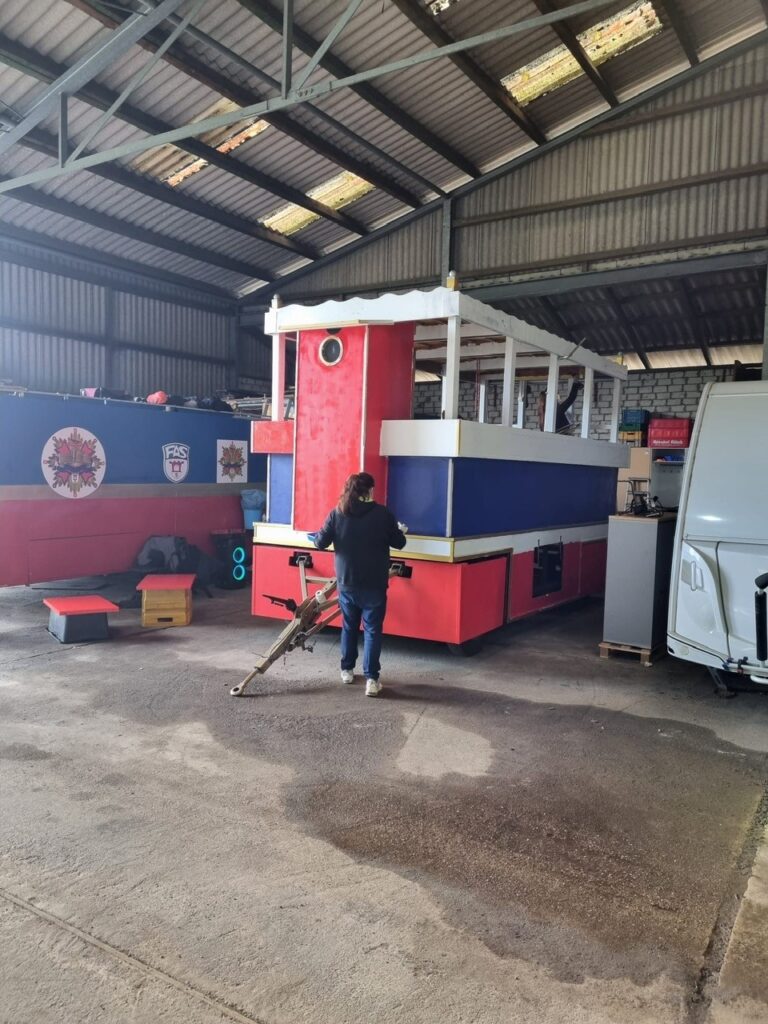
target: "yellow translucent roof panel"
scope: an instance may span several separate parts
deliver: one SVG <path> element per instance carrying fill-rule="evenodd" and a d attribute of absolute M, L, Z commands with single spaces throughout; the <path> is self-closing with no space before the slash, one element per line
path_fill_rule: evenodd
<path fill-rule="evenodd" d="M 308 196 L 335 210 L 348 205 L 371 191 L 375 186 L 352 172 L 344 171 L 308 192 Z M 318 214 L 294 204 L 287 204 L 268 216 L 263 221 L 264 226 L 287 235 L 295 234 L 319 218 Z"/>
<path fill-rule="evenodd" d="M 643 0 L 582 32 L 576 38 L 594 65 L 599 65 L 650 39 L 661 30 L 662 26 L 651 0 Z M 528 64 L 502 79 L 502 85 L 523 106 L 543 95 L 561 87 L 584 73 L 575 58 L 565 46 L 561 45 L 536 58 Z"/>

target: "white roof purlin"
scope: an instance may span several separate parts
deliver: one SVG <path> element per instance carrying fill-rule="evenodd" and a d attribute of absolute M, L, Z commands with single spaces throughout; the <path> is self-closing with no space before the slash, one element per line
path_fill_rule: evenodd
<path fill-rule="evenodd" d="M 373 298 L 356 297 L 345 300 L 332 300 L 316 305 L 294 305 L 270 308 L 265 317 L 265 333 L 272 334 L 330 326 L 335 327 L 444 320 L 457 316 L 469 323 L 488 330 L 498 337 L 511 337 L 534 349 L 549 353 L 607 376 L 624 380 L 628 372 L 625 368 L 585 348 L 503 312 L 453 289 L 440 287 L 429 291 L 414 291 L 404 294 L 387 294 Z"/>

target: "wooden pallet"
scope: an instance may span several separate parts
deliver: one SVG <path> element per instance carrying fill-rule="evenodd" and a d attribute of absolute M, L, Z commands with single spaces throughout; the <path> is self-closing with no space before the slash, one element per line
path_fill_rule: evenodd
<path fill-rule="evenodd" d="M 625 644 L 621 644 L 604 641 L 599 644 L 599 652 L 601 658 L 606 659 L 615 654 L 624 654 L 638 656 L 643 667 L 650 667 L 653 663 L 666 654 L 666 647 L 662 645 L 652 649 Z"/>

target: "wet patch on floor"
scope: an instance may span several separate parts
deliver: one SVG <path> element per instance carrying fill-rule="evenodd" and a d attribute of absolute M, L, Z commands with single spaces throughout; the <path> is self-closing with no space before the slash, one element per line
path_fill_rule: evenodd
<path fill-rule="evenodd" d="M 723 885 L 763 790 L 765 763 L 759 754 L 726 761 L 715 752 L 724 748 L 707 731 L 582 707 L 548 707 L 458 688 L 405 687 L 398 693 L 401 702 L 420 694 L 446 731 L 464 729 L 486 738 L 494 753 L 484 775 L 454 773 L 438 780 L 397 770 L 397 749 L 377 752 L 378 772 L 291 788 L 286 803 L 292 819 L 357 859 L 399 872 L 426 885 L 452 925 L 470 931 L 497 955 L 518 957 L 541 964 L 562 980 L 577 982 L 588 977 L 628 977 L 641 984 L 663 972 L 689 979 L 698 968 L 723 895 Z M 418 743 L 419 725 L 407 737 L 408 746 Z"/>

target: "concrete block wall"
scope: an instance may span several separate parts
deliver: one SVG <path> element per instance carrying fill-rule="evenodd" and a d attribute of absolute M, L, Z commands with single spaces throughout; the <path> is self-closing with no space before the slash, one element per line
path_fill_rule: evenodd
<path fill-rule="evenodd" d="M 733 370 L 729 367 L 632 372 L 622 388 L 622 408 L 643 408 L 659 416 L 676 417 L 694 417 L 703 388 L 706 383 L 731 379 Z M 608 440 L 612 400 L 612 381 L 603 379 L 596 382 L 593 403 L 591 437 Z M 441 410 L 441 383 L 415 384 L 414 413 L 421 416 L 439 418 Z M 464 419 L 477 420 L 479 387 L 473 382 L 462 381 L 460 385 L 459 414 Z M 527 387 L 525 425 L 526 429 L 538 429 L 537 411 L 539 395 L 546 389 L 545 381 L 532 381 Z M 490 381 L 487 386 L 487 401 L 486 422 L 497 423 L 501 421 L 501 381 Z M 582 399 L 580 395 L 569 412 L 572 422 L 578 427 L 581 421 Z M 564 378 L 560 385 L 559 394 L 561 401 L 568 393 L 571 384 Z M 515 410 L 519 391 L 518 382 L 515 393 Z"/>

